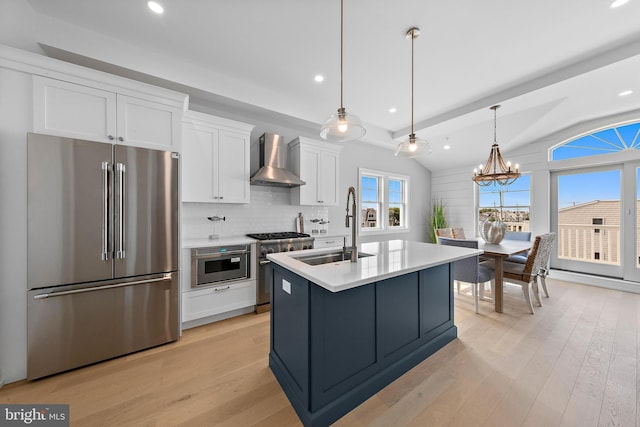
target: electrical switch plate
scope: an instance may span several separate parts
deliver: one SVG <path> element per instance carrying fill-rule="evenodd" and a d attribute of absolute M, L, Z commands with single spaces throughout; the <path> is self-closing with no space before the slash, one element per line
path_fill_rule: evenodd
<path fill-rule="evenodd" d="M 282 282 L 282 287 L 285 292 L 289 294 L 291 294 L 291 285 L 288 281 L 283 279 Z"/>

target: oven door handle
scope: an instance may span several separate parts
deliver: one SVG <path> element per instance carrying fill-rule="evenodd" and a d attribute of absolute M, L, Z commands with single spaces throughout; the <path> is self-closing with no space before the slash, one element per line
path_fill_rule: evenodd
<path fill-rule="evenodd" d="M 192 258 L 197 259 L 207 259 L 216 258 L 214 259 L 225 257 L 232 255 L 245 255 L 249 254 L 249 251 L 232 251 L 228 252 L 211 254 L 196 254 L 192 255 Z"/>
<path fill-rule="evenodd" d="M 267 265 L 271 263 L 271 261 L 269 260 L 260 260 L 259 263 L 259 265 Z"/>

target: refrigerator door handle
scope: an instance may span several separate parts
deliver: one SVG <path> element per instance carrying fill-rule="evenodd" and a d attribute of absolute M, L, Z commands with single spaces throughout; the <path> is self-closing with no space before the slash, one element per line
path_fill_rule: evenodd
<path fill-rule="evenodd" d="M 125 254 L 124 246 L 125 244 L 125 216 L 124 212 L 125 190 L 125 182 L 126 166 L 122 163 L 117 163 L 116 167 L 118 178 L 118 211 L 118 240 L 115 257 L 117 259 L 125 259 Z"/>
<path fill-rule="evenodd" d="M 109 260 L 109 234 L 108 236 L 109 228 L 109 216 L 108 212 L 109 208 L 109 169 L 110 167 L 109 162 L 104 161 L 101 166 L 102 170 L 102 192 L 103 190 L 102 199 L 102 251 L 101 258 L 104 262 Z"/>
<path fill-rule="evenodd" d="M 171 275 L 166 275 L 162 277 L 146 280 L 137 281 L 120 283 L 116 284 L 85 288 L 78 289 L 66 291 L 53 292 L 49 293 L 38 294 L 33 296 L 34 299 L 42 299 L 60 296 L 82 293 L 129 286 L 152 283 L 157 282 L 161 282 L 171 280 Z"/>

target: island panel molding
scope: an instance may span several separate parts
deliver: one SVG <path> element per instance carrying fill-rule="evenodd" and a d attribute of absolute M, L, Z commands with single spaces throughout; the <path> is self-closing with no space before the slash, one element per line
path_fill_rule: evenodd
<path fill-rule="evenodd" d="M 445 262 L 439 265 L 377 281 L 374 277 L 371 282 L 337 292 L 333 292 L 277 264 L 272 262 L 273 283 L 271 309 L 271 342 L 269 365 L 304 425 L 309 426 L 325 426 L 335 421 L 458 336 L 454 321 L 452 279 L 453 262 Z"/>

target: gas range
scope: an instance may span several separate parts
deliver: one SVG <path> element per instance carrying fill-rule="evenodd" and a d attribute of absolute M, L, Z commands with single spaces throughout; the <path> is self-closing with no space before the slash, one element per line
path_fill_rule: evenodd
<path fill-rule="evenodd" d="M 274 233 L 261 233 L 247 234 L 247 236 L 259 240 L 256 244 L 256 250 L 257 254 L 256 259 L 257 284 L 256 307 L 256 312 L 260 313 L 270 310 L 270 305 L 272 281 L 271 272 L 269 266 L 271 261 L 267 259 L 267 254 L 309 249 L 313 249 L 314 238 L 307 234 L 294 232 L 278 232 Z"/>
<path fill-rule="evenodd" d="M 294 232 L 277 232 L 273 233 L 261 233 L 247 234 L 247 236 L 258 240 L 257 249 L 258 257 L 265 259 L 267 254 L 273 253 L 302 250 L 307 249 L 312 249 L 314 238 L 307 234 Z"/>

